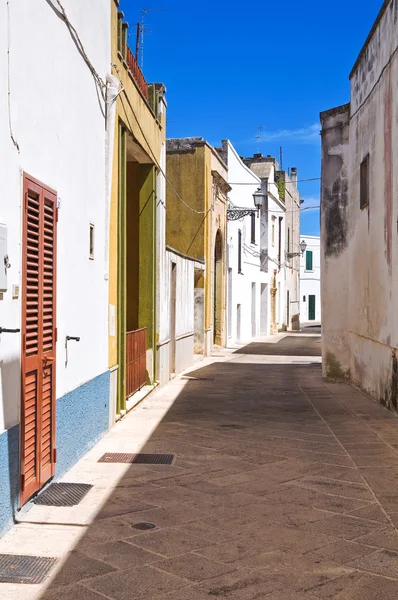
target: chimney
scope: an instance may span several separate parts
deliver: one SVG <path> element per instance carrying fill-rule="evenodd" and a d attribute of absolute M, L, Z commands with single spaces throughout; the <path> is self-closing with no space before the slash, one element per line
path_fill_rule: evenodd
<path fill-rule="evenodd" d="M 292 182 L 295 186 L 297 189 L 298 175 L 297 169 L 296 167 L 292 167 L 291 170 L 290 178 Z"/>
<path fill-rule="evenodd" d="M 261 159 L 263 157 L 262 154 L 263 153 L 255 153 L 253 157 L 255 159 Z"/>

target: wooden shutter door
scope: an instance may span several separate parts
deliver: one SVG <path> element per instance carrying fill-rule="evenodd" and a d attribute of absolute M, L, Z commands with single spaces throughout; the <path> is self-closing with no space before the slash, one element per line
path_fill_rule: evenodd
<path fill-rule="evenodd" d="M 55 471 L 55 397 L 56 289 L 56 236 L 57 202 L 56 193 L 48 189 L 35 180 L 25 175 L 24 180 L 23 274 L 22 297 L 22 391 L 21 414 L 21 505 L 25 502 L 53 476 Z"/>
<path fill-rule="evenodd" d="M 308 308 L 308 320 L 315 320 L 316 310 L 316 296 L 314 295 L 309 295 Z"/>

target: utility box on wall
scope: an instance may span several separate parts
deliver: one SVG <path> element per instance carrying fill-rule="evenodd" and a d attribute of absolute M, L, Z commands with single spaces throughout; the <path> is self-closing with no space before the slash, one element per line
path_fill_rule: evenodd
<path fill-rule="evenodd" d="M 8 265 L 7 242 L 7 228 L 5 224 L 0 224 L 0 292 L 7 292 L 7 271 Z"/>

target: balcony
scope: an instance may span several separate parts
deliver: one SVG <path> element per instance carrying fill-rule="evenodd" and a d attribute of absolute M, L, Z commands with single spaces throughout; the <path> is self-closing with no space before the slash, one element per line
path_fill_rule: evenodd
<path fill-rule="evenodd" d="M 130 73 L 139 89 L 148 102 L 149 96 L 148 89 L 148 85 L 138 64 L 133 54 L 128 45 L 126 45 L 126 55 L 125 59 Z"/>
<path fill-rule="evenodd" d="M 140 91 L 148 103 L 149 95 L 148 85 L 140 68 L 137 61 L 127 43 L 127 38 L 128 24 L 123 21 L 124 13 L 120 11 L 118 14 L 118 37 L 117 41 L 118 45 L 118 51 L 121 58 L 125 63 L 132 78 Z"/>

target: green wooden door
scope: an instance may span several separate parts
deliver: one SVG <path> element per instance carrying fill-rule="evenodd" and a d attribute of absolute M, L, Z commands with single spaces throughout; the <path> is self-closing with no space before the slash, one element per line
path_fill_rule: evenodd
<path fill-rule="evenodd" d="M 316 295 L 309 295 L 308 300 L 308 319 L 311 320 L 315 320 Z"/>

